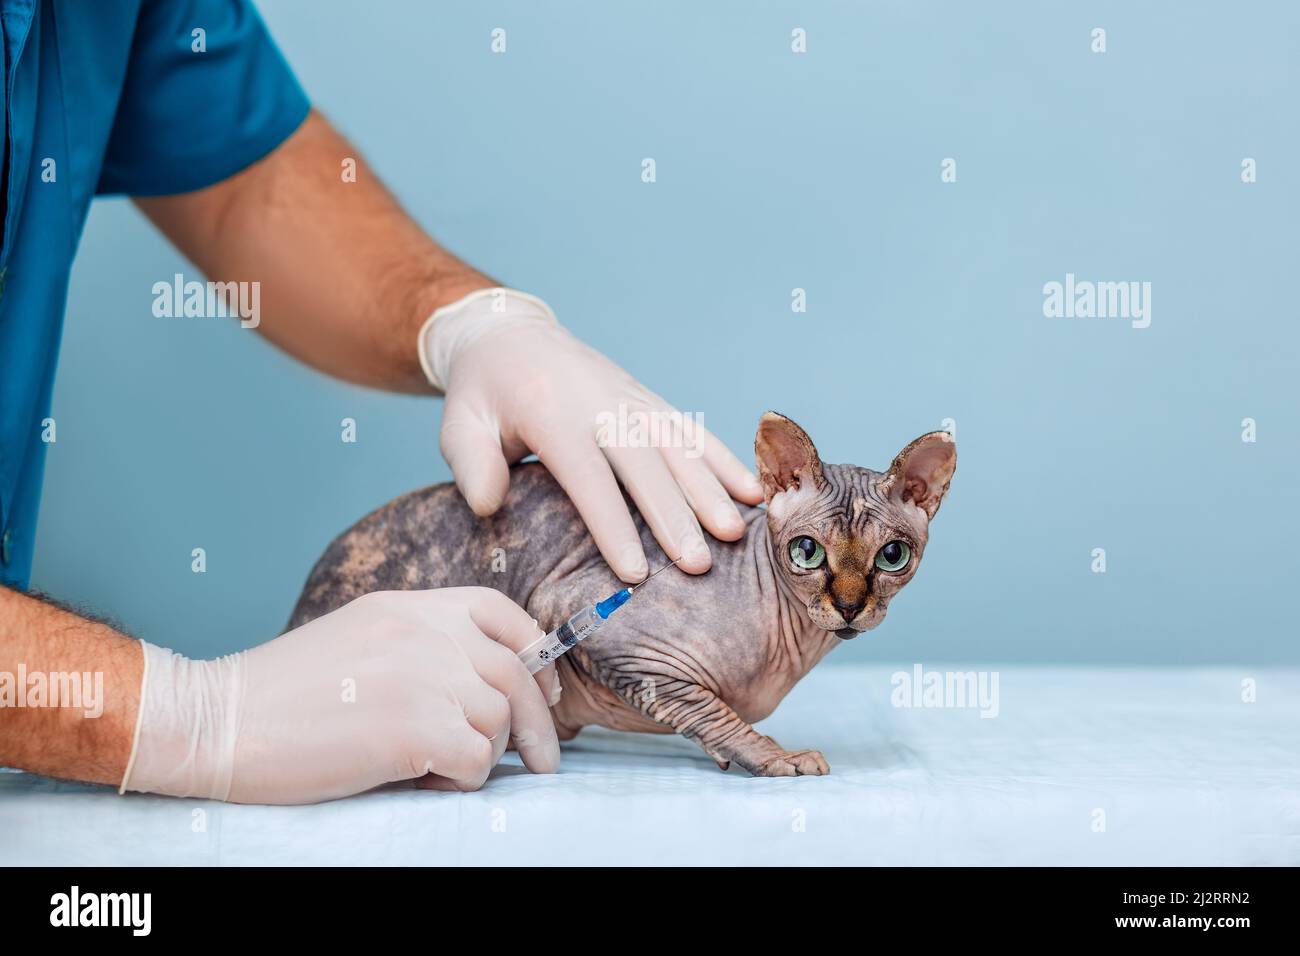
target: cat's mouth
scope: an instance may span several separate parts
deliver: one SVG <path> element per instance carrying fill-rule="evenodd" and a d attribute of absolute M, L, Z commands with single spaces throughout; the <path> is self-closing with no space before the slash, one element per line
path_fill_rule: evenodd
<path fill-rule="evenodd" d="M 848 640 L 856 637 L 861 632 L 851 627 L 846 626 L 835 631 L 836 636 L 843 640 Z"/>

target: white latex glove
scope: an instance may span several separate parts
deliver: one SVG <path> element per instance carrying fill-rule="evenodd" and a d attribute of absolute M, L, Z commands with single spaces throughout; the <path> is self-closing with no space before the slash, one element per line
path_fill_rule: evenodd
<path fill-rule="evenodd" d="M 407 779 L 425 788 L 471 790 L 481 787 L 512 737 L 527 768 L 536 773 L 553 773 L 559 765 L 559 748 L 546 697 L 515 654 L 541 635 L 533 619 L 501 593 L 484 587 L 373 593 L 254 649 L 213 661 L 195 661 L 142 642 L 145 664 L 135 744 L 120 789 L 252 803 L 291 804 L 324 801 Z M 539 677 L 553 696 L 559 696 L 552 669 Z"/>
<path fill-rule="evenodd" d="M 464 497 L 477 515 L 486 516 L 500 508 L 509 487 L 508 465 L 534 452 L 570 496 L 609 566 L 626 582 L 639 582 L 649 571 L 640 540 L 617 483 L 621 481 L 664 551 L 690 573 L 707 571 L 712 561 L 700 525 L 721 540 L 736 540 L 745 529 L 732 498 L 755 505 L 763 499 L 759 481 L 722 443 L 701 426 L 686 435 L 689 448 L 672 441 L 632 448 L 597 439 L 603 422 L 623 412 L 626 418 L 657 412 L 663 422 L 674 409 L 612 362 L 568 333 L 541 299 L 508 289 L 483 289 L 435 312 L 420 332 L 420 361 L 431 384 L 446 393 L 440 446 Z"/>

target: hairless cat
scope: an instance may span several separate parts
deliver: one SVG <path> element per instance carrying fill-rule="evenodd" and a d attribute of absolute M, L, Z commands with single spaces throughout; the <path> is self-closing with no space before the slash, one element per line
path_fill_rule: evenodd
<path fill-rule="evenodd" d="M 695 742 L 725 770 L 733 761 L 756 776 L 783 776 L 830 772 L 818 750 L 789 751 L 751 726 L 771 713 L 796 682 L 836 645 L 880 624 L 892 597 L 913 577 L 926 545 L 929 527 L 949 486 L 956 464 L 955 443 L 946 431 L 927 433 L 904 448 L 885 472 L 822 462 L 806 433 L 790 419 L 769 411 L 760 421 L 754 446 L 767 509 L 741 507 L 747 530 L 737 542 L 714 542 L 712 569 L 700 578 L 670 569 L 594 637 L 558 660 L 563 695 L 552 711 L 561 740 L 592 724 L 622 730 L 682 734 Z M 332 543 L 312 571 L 289 623 L 295 628 L 370 591 L 482 586 L 497 588 L 521 605 L 549 632 L 578 608 L 622 586 L 601 558 L 574 506 L 540 462 L 515 466 L 505 504 L 489 518 L 476 517 L 451 483 L 406 494 L 364 518 Z M 651 565 L 668 560 L 639 516 L 634 516 Z"/>

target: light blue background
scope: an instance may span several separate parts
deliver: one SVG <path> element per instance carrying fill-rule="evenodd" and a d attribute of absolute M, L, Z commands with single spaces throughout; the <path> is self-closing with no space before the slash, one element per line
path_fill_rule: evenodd
<path fill-rule="evenodd" d="M 961 463 L 921 571 L 881 629 L 848 645 L 831 659 L 1296 663 L 1297 401 L 1296 213 L 1298 8 L 1292 4 L 1064 4 L 428 3 L 274 2 L 261 9 L 315 102 L 355 141 L 418 220 L 454 251 L 503 281 L 546 297 L 566 324 L 683 409 L 695 412 L 747 461 L 760 413 L 774 407 L 805 425 L 826 459 L 883 467 L 908 439 L 955 418 Z M 278 633 L 320 549 L 355 518 L 399 493 L 449 476 L 435 449 L 440 404 L 347 387 L 301 367 L 234 323 L 153 318 L 151 284 L 190 269 L 125 201 L 106 201 L 92 213 L 73 279 L 33 583 L 153 641 L 205 656 L 255 644 Z M 1084 279 L 1153 282 L 1153 324 L 1142 331 L 1119 319 L 1045 319 L 1041 287 L 1069 271 Z M 508 53 L 489 53 L 489 31 L 507 28 Z M 358 444 L 339 441 L 342 417 L 359 421 Z M 808 30 L 808 54 L 790 53 L 792 27 Z M 808 289 L 808 314 L 791 314 L 792 288 Z M 1259 183 L 1241 184 L 1240 161 L 1258 160 Z M 1094 26 L 1107 28 L 1108 53 L 1089 52 Z M 640 182 L 641 158 L 656 158 L 658 183 Z M 193 547 L 207 548 L 208 573 L 190 572 Z M 957 158 L 958 182 L 940 183 L 943 158 Z M 1240 441 L 1243 417 L 1258 420 L 1258 443 Z M 1094 547 L 1107 549 L 1108 573 L 1090 572 Z"/>

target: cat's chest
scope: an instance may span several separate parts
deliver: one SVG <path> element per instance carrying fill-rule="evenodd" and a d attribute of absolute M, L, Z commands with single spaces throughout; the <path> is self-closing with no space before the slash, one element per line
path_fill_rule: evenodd
<path fill-rule="evenodd" d="M 752 547 L 745 542 L 715 544 L 714 565 L 707 574 L 696 576 L 670 570 L 657 577 L 633 597 L 583 648 L 584 668 L 598 684 L 621 690 L 696 685 L 709 689 L 750 722 L 769 715 L 806 671 L 797 655 L 788 654 L 790 609 L 781 610 L 769 575 L 765 575 Z M 557 575 L 532 591 L 527 606 L 544 628 L 553 627 L 576 608 L 620 586 L 593 551 L 591 561 L 570 572 Z"/>
<path fill-rule="evenodd" d="M 738 672 L 720 696 L 747 722 L 753 723 L 769 716 L 794 687 L 833 646 L 814 639 L 793 648 L 778 633 L 768 635 L 763 644 L 765 654 L 761 660 L 751 660 L 749 666 Z"/>
<path fill-rule="evenodd" d="M 803 644 L 801 635 L 789 633 L 771 605 L 761 596 L 737 587 L 725 604 L 725 612 L 702 612 L 699 605 L 680 604 L 658 608 L 662 625 L 652 640 L 643 633 L 623 648 L 648 660 L 667 659 L 685 664 L 696 680 L 711 690 L 750 724 L 771 714 L 794 686 L 823 655 L 819 642 Z"/>
<path fill-rule="evenodd" d="M 751 684 L 744 687 L 733 688 L 730 692 L 724 692 L 723 699 L 745 722 L 752 724 L 762 720 L 771 715 L 797 681 L 797 676 L 788 678 L 784 675 L 776 673 L 767 673 Z"/>

